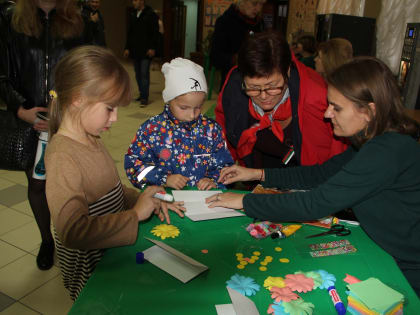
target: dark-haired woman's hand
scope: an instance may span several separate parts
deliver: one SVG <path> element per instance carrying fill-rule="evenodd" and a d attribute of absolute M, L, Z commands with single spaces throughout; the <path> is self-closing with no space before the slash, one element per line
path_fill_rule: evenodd
<path fill-rule="evenodd" d="M 256 169 L 241 167 L 243 166 L 233 165 L 233 166 L 222 168 L 218 181 L 225 185 L 240 181 L 262 180 L 263 169 Z"/>

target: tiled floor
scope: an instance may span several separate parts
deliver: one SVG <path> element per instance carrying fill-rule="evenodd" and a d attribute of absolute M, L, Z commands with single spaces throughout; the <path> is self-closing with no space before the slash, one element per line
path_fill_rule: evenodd
<path fill-rule="evenodd" d="M 27 185 L 25 173 L 0 170 L 0 313 L 6 315 L 24 315 L 47 314 L 56 315 L 67 314 L 71 307 L 72 303 L 63 285 L 57 263 L 48 271 L 40 271 L 36 265 L 36 257 L 41 241 L 39 232 L 27 199 Z M 148 118 L 161 112 L 163 105 L 161 94 L 163 87 L 163 77 L 158 68 L 152 66 L 150 94 L 150 104 L 145 108 L 140 108 L 138 102 L 133 102 L 127 107 L 118 109 L 119 119 L 108 133 L 102 136 L 115 162 L 123 183 L 130 185 L 124 173 L 123 164 L 123 157 L 140 123 Z M 216 102 L 217 93 L 213 93 L 212 100 L 206 102 L 203 109 L 203 113 Z M 136 86 L 132 66 L 127 65 L 134 86 Z"/>

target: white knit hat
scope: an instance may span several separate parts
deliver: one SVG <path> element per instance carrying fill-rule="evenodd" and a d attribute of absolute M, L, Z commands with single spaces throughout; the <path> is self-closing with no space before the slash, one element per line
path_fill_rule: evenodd
<path fill-rule="evenodd" d="M 169 63 L 165 63 L 162 67 L 162 72 L 165 78 L 165 88 L 162 93 L 164 102 L 167 103 L 180 95 L 195 91 L 207 93 L 207 85 L 205 75 L 201 66 L 187 59 L 179 58 L 175 58 Z"/>

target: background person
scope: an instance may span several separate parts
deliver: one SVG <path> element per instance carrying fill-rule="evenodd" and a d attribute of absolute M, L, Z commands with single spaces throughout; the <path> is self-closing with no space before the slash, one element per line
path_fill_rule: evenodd
<path fill-rule="evenodd" d="M 2 71 L 1 75 L 7 78 L 0 81 L 0 91 L 1 97 L 7 105 L 7 109 L 15 113 L 18 118 L 32 124 L 34 129 L 38 131 L 47 131 L 48 127 L 47 122 L 37 119 L 36 114 L 40 112 L 46 112 L 49 99 L 49 91 L 54 87 L 53 74 L 53 69 L 59 60 L 69 49 L 92 41 L 90 29 L 86 27 L 75 1 L 71 0 L 56 1 L 52 0 L 23 0 L 17 2 L 16 6 L 8 11 L 7 22 L 3 24 L 8 28 L 3 33 L 8 37 L 0 39 L 6 44 L 1 47 Z M 25 171 L 28 181 L 28 199 L 41 234 L 42 241 L 37 258 L 37 266 L 42 270 L 50 269 L 53 265 L 54 243 L 50 228 L 50 215 L 45 194 L 45 180 L 33 179 L 32 168 Z M 45 45 L 46 41 L 50 45 Z"/>
<path fill-rule="evenodd" d="M 420 134 L 420 126 L 413 120 L 407 117 L 401 101 L 398 85 L 392 73 L 384 63 L 372 57 L 363 57 L 344 64 L 328 76 L 328 108 L 325 112 L 325 117 L 333 122 L 335 135 L 348 138 L 352 144 L 345 152 L 332 158 L 321 165 L 281 169 L 251 169 L 235 166 L 222 170 L 220 181 L 226 184 L 238 181 L 262 179 L 263 186 L 293 189 L 302 189 L 310 191 L 274 195 L 240 194 L 228 193 L 210 197 L 207 202 L 213 202 L 211 206 L 221 206 L 237 209 L 243 208 L 248 216 L 261 220 L 268 220 L 278 222 L 315 220 L 345 208 L 351 207 L 365 232 L 380 246 L 393 257 L 415 291 L 420 296 L 420 147 L 418 141 Z"/>
<path fill-rule="evenodd" d="M 236 0 L 216 21 L 211 45 L 210 58 L 211 64 L 217 69 L 221 71 L 221 90 L 227 74 L 232 67 L 237 64 L 237 55 L 242 44 L 248 35 L 259 32 L 264 31 L 264 22 L 262 18 L 261 13 L 265 0 Z"/>
<path fill-rule="evenodd" d="M 350 60 L 353 56 L 353 51 L 351 42 L 346 39 L 342 38 L 334 38 L 326 42 L 323 42 L 318 45 L 317 51 L 317 55 L 314 60 L 315 60 L 315 68 L 317 72 L 326 77 L 341 65 L 345 63 Z"/>
<path fill-rule="evenodd" d="M 151 60 L 155 55 L 159 45 L 159 30 L 158 17 L 150 6 L 145 5 L 145 0 L 132 0 L 133 10 L 130 14 L 128 22 L 127 37 L 124 53 L 124 57 L 129 57 L 133 60 L 136 79 L 140 95 L 136 100 L 139 101 L 142 106 L 147 106 L 149 102 L 150 68 Z"/>
<path fill-rule="evenodd" d="M 298 60 L 307 66 L 313 69 L 315 69 L 315 62 L 314 60 L 316 51 L 316 41 L 314 36 L 310 35 L 305 35 L 298 38 L 296 46 L 295 51 L 300 56 Z"/>
<path fill-rule="evenodd" d="M 82 8 L 82 14 L 85 18 L 85 19 L 90 25 L 90 27 L 93 32 L 93 44 L 106 47 L 105 32 L 105 27 L 103 17 L 99 10 L 100 6 L 100 0 L 88 0 L 86 4 Z"/>
<path fill-rule="evenodd" d="M 341 140 L 334 138 L 331 123 L 324 120 L 323 113 L 327 107 L 326 96 L 327 91 L 325 82 L 319 74 L 295 60 L 286 41 L 280 33 L 271 31 L 256 34 L 246 40 L 239 53 L 238 62 L 238 67 L 232 69 L 218 98 L 218 102 L 215 110 L 216 120 L 223 128 L 227 141 L 228 147 L 234 159 L 249 167 L 283 167 L 288 166 L 321 164 L 332 156 L 343 151 L 346 146 Z"/>

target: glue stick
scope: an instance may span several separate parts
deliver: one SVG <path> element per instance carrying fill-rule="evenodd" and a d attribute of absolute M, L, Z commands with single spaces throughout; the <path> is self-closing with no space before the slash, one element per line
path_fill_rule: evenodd
<path fill-rule="evenodd" d="M 346 309 L 339 296 L 336 290 L 335 286 L 331 286 L 327 289 L 329 293 L 329 294 L 331 297 L 333 304 L 334 302 L 334 307 L 335 307 L 338 314 L 338 315 L 342 315 L 346 314 Z"/>

